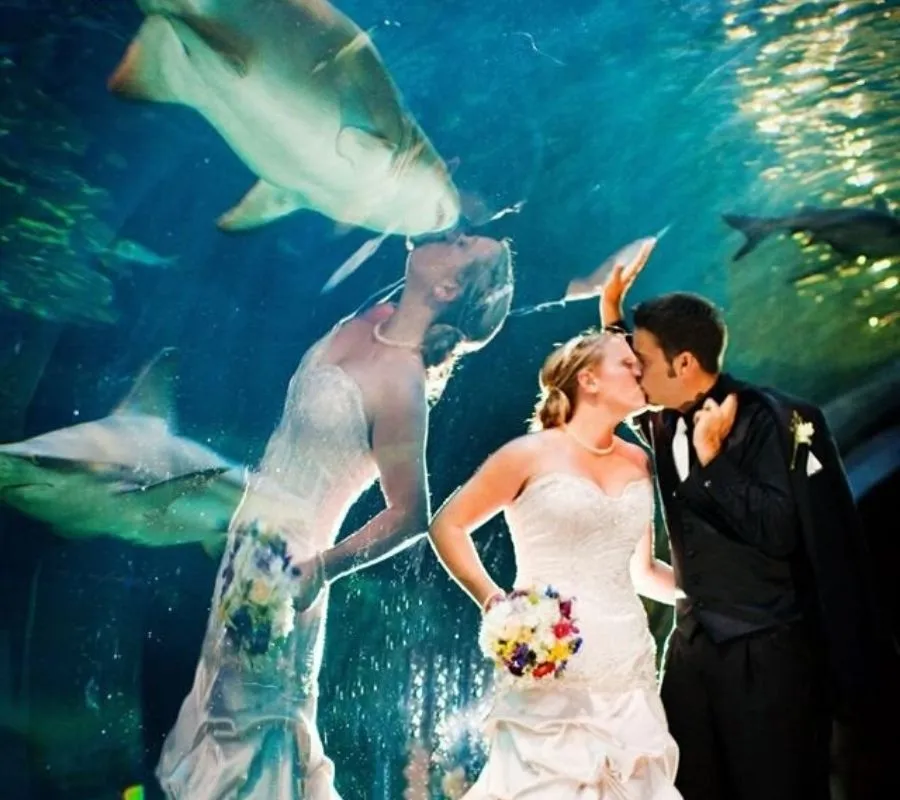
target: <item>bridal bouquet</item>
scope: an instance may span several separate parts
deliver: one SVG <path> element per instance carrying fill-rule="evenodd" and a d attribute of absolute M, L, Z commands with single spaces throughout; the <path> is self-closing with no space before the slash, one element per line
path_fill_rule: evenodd
<path fill-rule="evenodd" d="M 561 677 L 571 657 L 579 651 L 582 642 L 573 612 L 574 598 L 561 598 L 557 591 L 548 586 L 542 589 L 534 588 L 513 591 L 490 607 L 483 617 L 479 642 L 482 650 L 500 669 L 504 669 L 517 678 L 529 677 L 538 680 L 549 676 Z"/>
<path fill-rule="evenodd" d="M 223 572 L 219 609 L 220 618 L 224 624 L 227 638 L 238 651 L 249 657 L 263 656 L 286 641 L 294 626 L 294 593 L 300 569 L 292 565 L 285 538 L 258 522 L 254 522 L 247 528 L 237 532 L 229 550 Z"/>

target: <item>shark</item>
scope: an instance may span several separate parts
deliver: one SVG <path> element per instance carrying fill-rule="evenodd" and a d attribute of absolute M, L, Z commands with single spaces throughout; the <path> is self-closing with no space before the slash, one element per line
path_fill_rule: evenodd
<path fill-rule="evenodd" d="M 175 348 L 165 348 L 143 369 L 126 396 L 105 418 L 57 429 L 16 443 L 0 445 L 0 501 L 47 524 L 65 538 L 81 539 L 105 536 L 153 547 L 198 543 L 212 555 L 219 553 L 224 545 L 230 521 L 243 496 L 249 470 L 175 431 L 172 403 L 172 387 L 177 361 Z"/>
<path fill-rule="evenodd" d="M 207 120 L 258 179 L 242 200 L 216 220 L 220 229 L 233 232 L 256 228 L 306 208 L 344 225 L 405 236 L 421 235 L 456 227 L 460 217 L 460 195 L 441 156 L 406 107 L 398 89 L 367 32 L 325 0 L 137 0 L 145 20 L 106 85 L 118 97 L 141 101 L 180 104 L 194 109 Z"/>
<path fill-rule="evenodd" d="M 732 261 L 738 261 L 751 252 L 762 242 L 775 233 L 806 233 L 810 236 L 809 244 L 822 243 L 829 245 L 836 253 L 849 258 L 863 257 L 878 259 L 900 256 L 900 218 L 891 213 L 888 203 L 882 196 L 876 196 L 872 208 L 855 208 L 823 209 L 806 207 L 793 214 L 777 217 L 758 217 L 735 214 L 724 214 L 723 219 L 728 225 L 744 234 L 745 242 L 733 257 Z"/>

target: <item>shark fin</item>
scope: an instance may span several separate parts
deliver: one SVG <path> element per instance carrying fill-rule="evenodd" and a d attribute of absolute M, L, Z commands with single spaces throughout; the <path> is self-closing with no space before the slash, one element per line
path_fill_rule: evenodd
<path fill-rule="evenodd" d="M 229 467 L 216 467 L 192 472 L 169 479 L 137 487 L 126 487 L 118 490 L 118 494 L 139 494 L 147 499 L 151 499 L 157 507 L 165 508 L 183 497 L 203 491 L 210 483 L 229 470 Z"/>
<path fill-rule="evenodd" d="M 359 31 L 336 52 L 314 67 L 313 73 L 321 73 L 319 80 L 326 84 L 331 92 L 336 92 L 340 108 L 341 130 L 354 129 L 364 132 L 374 139 L 381 140 L 392 150 L 401 149 L 409 127 L 404 109 L 398 101 L 397 90 L 371 40 L 369 32 Z M 338 148 L 340 155 L 347 155 Z"/>
<path fill-rule="evenodd" d="M 123 414 L 132 413 L 158 417 L 170 424 L 173 419 L 172 384 L 176 379 L 177 357 L 175 348 L 166 347 L 150 363 L 145 366 L 133 385 L 131 390 L 115 409 L 113 413 Z"/>
<path fill-rule="evenodd" d="M 882 195 L 876 195 L 873 202 L 873 208 L 878 211 L 887 214 L 891 213 L 889 205 L 886 200 Z"/>
<path fill-rule="evenodd" d="M 217 219 L 218 229 L 231 232 L 251 229 L 283 217 L 310 206 L 302 194 L 259 180 L 241 200 L 238 204 Z"/>
<path fill-rule="evenodd" d="M 185 104 L 190 105 L 190 100 L 183 93 L 183 89 L 173 85 L 171 78 L 173 74 L 192 74 L 186 69 L 178 70 L 178 66 L 186 61 L 186 53 L 173 28 L 163 17 L 151 16 L 146 19 L 113 73 L 107 81 L 107 87 L 112 93 L 127 99 Z"/>

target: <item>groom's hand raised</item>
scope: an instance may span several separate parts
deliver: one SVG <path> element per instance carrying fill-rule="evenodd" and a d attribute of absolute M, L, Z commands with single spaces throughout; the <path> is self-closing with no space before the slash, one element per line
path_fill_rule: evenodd
<path fill-rule="evenodd" d="M 646 241 L 630 263 L 615 263 L 603 286 L 600 299 L 601 324 L 605 325 L 621 320 L 623 315 L 622 304 L 625 296 L 639 274 L 646 264 L 655 246 L 655 241 Z"/>
<path fill-rule="evenodd" d="M 730 393 L 720 405 L 710 398 L 705 401 L 702 406 L 694 415 L 693 443 L 699 462 L 704 466 L 717 456 L 735 421 L 737 410 L 737 396 Z"/>

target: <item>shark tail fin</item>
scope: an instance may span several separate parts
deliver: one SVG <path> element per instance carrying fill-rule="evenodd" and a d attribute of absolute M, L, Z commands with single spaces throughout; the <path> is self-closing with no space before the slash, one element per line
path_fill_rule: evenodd
<path fill-rule="evenodd" d="M 184 96 L 182 89 L 173 85 L 172 77 L 178 73 L 188 74 L 189 70 L 179 68 L 187 59 L 185 52 L 169 22 L 159 16 L 149 16 L 143 23 L 107 83 L 109 91 L 125 99 L 174 103 L 190 105 L 189 99 Z"/>
<path fill-rule="evenodd" d="M 766 238 L 774 232 L 776 228 L 770 219 L 734 214 L 723 214 L 723 219 L 728 225 L 744 234 L 746 241 L 733 257 L 732 261 L 738 261 L 752 251 Z"/>

